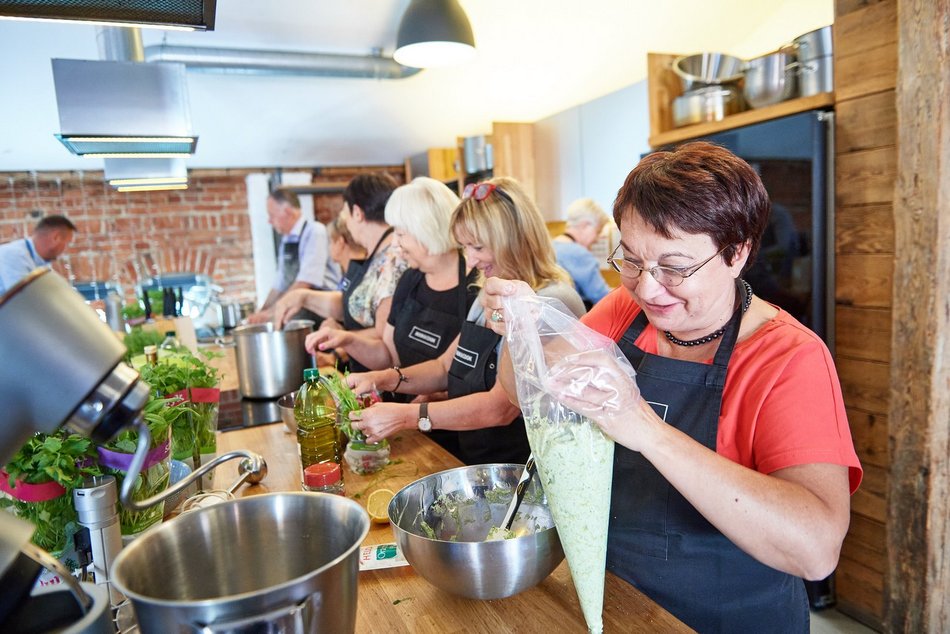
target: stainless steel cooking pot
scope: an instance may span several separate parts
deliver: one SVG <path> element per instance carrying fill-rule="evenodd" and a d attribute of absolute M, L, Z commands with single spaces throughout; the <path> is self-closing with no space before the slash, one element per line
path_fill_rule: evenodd
<path fill-rule="evenodd" d="M 833 57 L 829 55 L 800 62 L 798 72 L 801 96 L 809 96 L 834 91 Z"/>
<path fill-rule="evenodd" d="M 241 311 L 241 305 L 236 302 L 226 302 L 221 304 L 221 311 L 222 313 L 221 324 L 224 329 L 229 330 L 238 326 L 242 318 Z"/>
<path fill-rule="evenodd" d="M 741 93 L 735 85 L 705 86 L 704 87 L 687 91 L 675 98 L 672 104 L 672 114 L 674 127 L 680 127 L 697 123 L 722 120 L 727 115 L 742 111 L 744 107 Z"/>
<path fill-rule="evenodd" d="M 753 108 L 757 108 L 781 102 L 795 96 L 797 91 L 797 74 L 798 66 L 795 62 L 794 49 L 790 47 L 746 61 L 743 70 L 745 78 L 743 85 L 743 94 L 747 103 Z"/>
<path fill-rule="evenodd" d="M 312 356 L 307 353 L 304 346 L 306 336 L 313 331 L 314 322 L 307 320 L 294 320 L 287 323 L 282 330 L 275 330 L 273 323 L 246 325 L 235 328 L 232 332 L 236 345 L 236 356 L 240 393 L 247 398 L 276 398 L 297 389 L 303 381 L 303 370 L 314 365 Z"/>
<path fill-rule="evenodd" d="M 131 599 L 141 633 L 196 632 L 233 634 L 251 632 L 355 632 L 359 546 L 369 531 L 369 517 L 359 504 L 341 496 L 317 493 L 294 492 L 253 496 L 198 509 L 159 526 L 124 547 L 112 566 L 112 581 L 117 589 Z"/>
<path fill-rule="evenodd" d="M 829 25 L 804 34 L 795 38 L 792 43 L 797 49 L 797 56 L 800 61 L 807 61 L 819 58 L 828 57 L 833 54 L 833 44 L 832 27 Z"/>

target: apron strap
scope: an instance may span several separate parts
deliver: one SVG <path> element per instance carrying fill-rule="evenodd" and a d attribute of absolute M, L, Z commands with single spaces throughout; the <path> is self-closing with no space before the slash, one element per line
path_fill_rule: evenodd
<path fill-rule="evenodd" d="M 461 250 L 458 250 L 458 311 L 460 322 L 464 322 L 467 317 L 467 301 L 468 291 L 466 282 L 467 278 L 465 272 L 465 260 Z"/>

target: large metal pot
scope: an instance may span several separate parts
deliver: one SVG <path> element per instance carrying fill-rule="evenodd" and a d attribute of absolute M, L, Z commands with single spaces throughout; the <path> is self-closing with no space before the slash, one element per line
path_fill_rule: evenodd
<path fill-rule="evenodd" d="M 314 365 L 313 358 L 306 351 L 304 345 L 307 334 L 313 331 L 314 322 L 307 320 L 294 320 L 287 323 L 282 330 L 275 330 L 273 323 L 246 325 L 235 328 L 232 332 L 236 345 L 236 356 L 240 393 L 247 398 L 276 398 L 295 390 L 301 385 L 303 370 Z"/>
<path fill-rule="evenodd" d="M 744 65 L 745 80 L 743 84 L 743 92 L 746 102 L 754 109 L 781 102 L 795 96 L 797 88 L 797 65 L 795 61 L 794 49 L 790 47 L 749 60 Z"/>
<path fill-rule="evenodd" d="M 833 57 L 829 55 L 800 62 L 798 70 L 801 96 L 809 96 L 834 91 Z"/>
<path fill-rule="evenodd" d="M 795 38 L 792 43 L 798 50 L 797 56 L 800 61 L 807 61 L 819 58 L 828 57 L 833 54 L 833 44 L 832 27 L 829 25 L 804 34 Z"/>
<path fill-rule="evenodd" d="M 192 511 L 158 527 L 136 539 L 121 552 L 112 566 L 112 583 L 131 600 L 142 634 L 177 632 L 239 633 L 250 632 L 355 632 L 357 598 L 358 548 L 370 529 L 369 517 L 359 504 L 349 499 L 329 494 L 296 492 L 252 496 Z"/>
<path fill-rule="evenodd" d="M 673 71 L 680 77 L 685 91 L 706 86 L 716 86 L 738 82 L 742 77 L 742 59 L 721 53 L 709 52 L 677 57 L 673 63 Z"/>

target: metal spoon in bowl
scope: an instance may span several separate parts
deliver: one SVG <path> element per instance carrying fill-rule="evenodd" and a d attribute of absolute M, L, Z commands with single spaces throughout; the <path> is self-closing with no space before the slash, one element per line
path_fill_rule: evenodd
<path fill-rule="evenodd" d="M 514 494 L 502 523 L 503 530 L 507 531 L 511 530 L 512 523 L 525 495 L 527 489 L 536 471 L 535 461 L 532 454 L 528 459 L 519 481 L 516 486 Z"/>

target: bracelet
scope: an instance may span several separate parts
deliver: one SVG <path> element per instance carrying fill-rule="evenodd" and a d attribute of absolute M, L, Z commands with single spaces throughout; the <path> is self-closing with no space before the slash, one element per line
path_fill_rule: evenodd
<path fill-rule="evenodd" d="M 391 369 L 395 370 L 398 375 L 398 382 L 391 391 L 395 393 L 403 382 L 408 383 L 409 379 L 404 374 L 399 366 L 393 366 Z"/>

